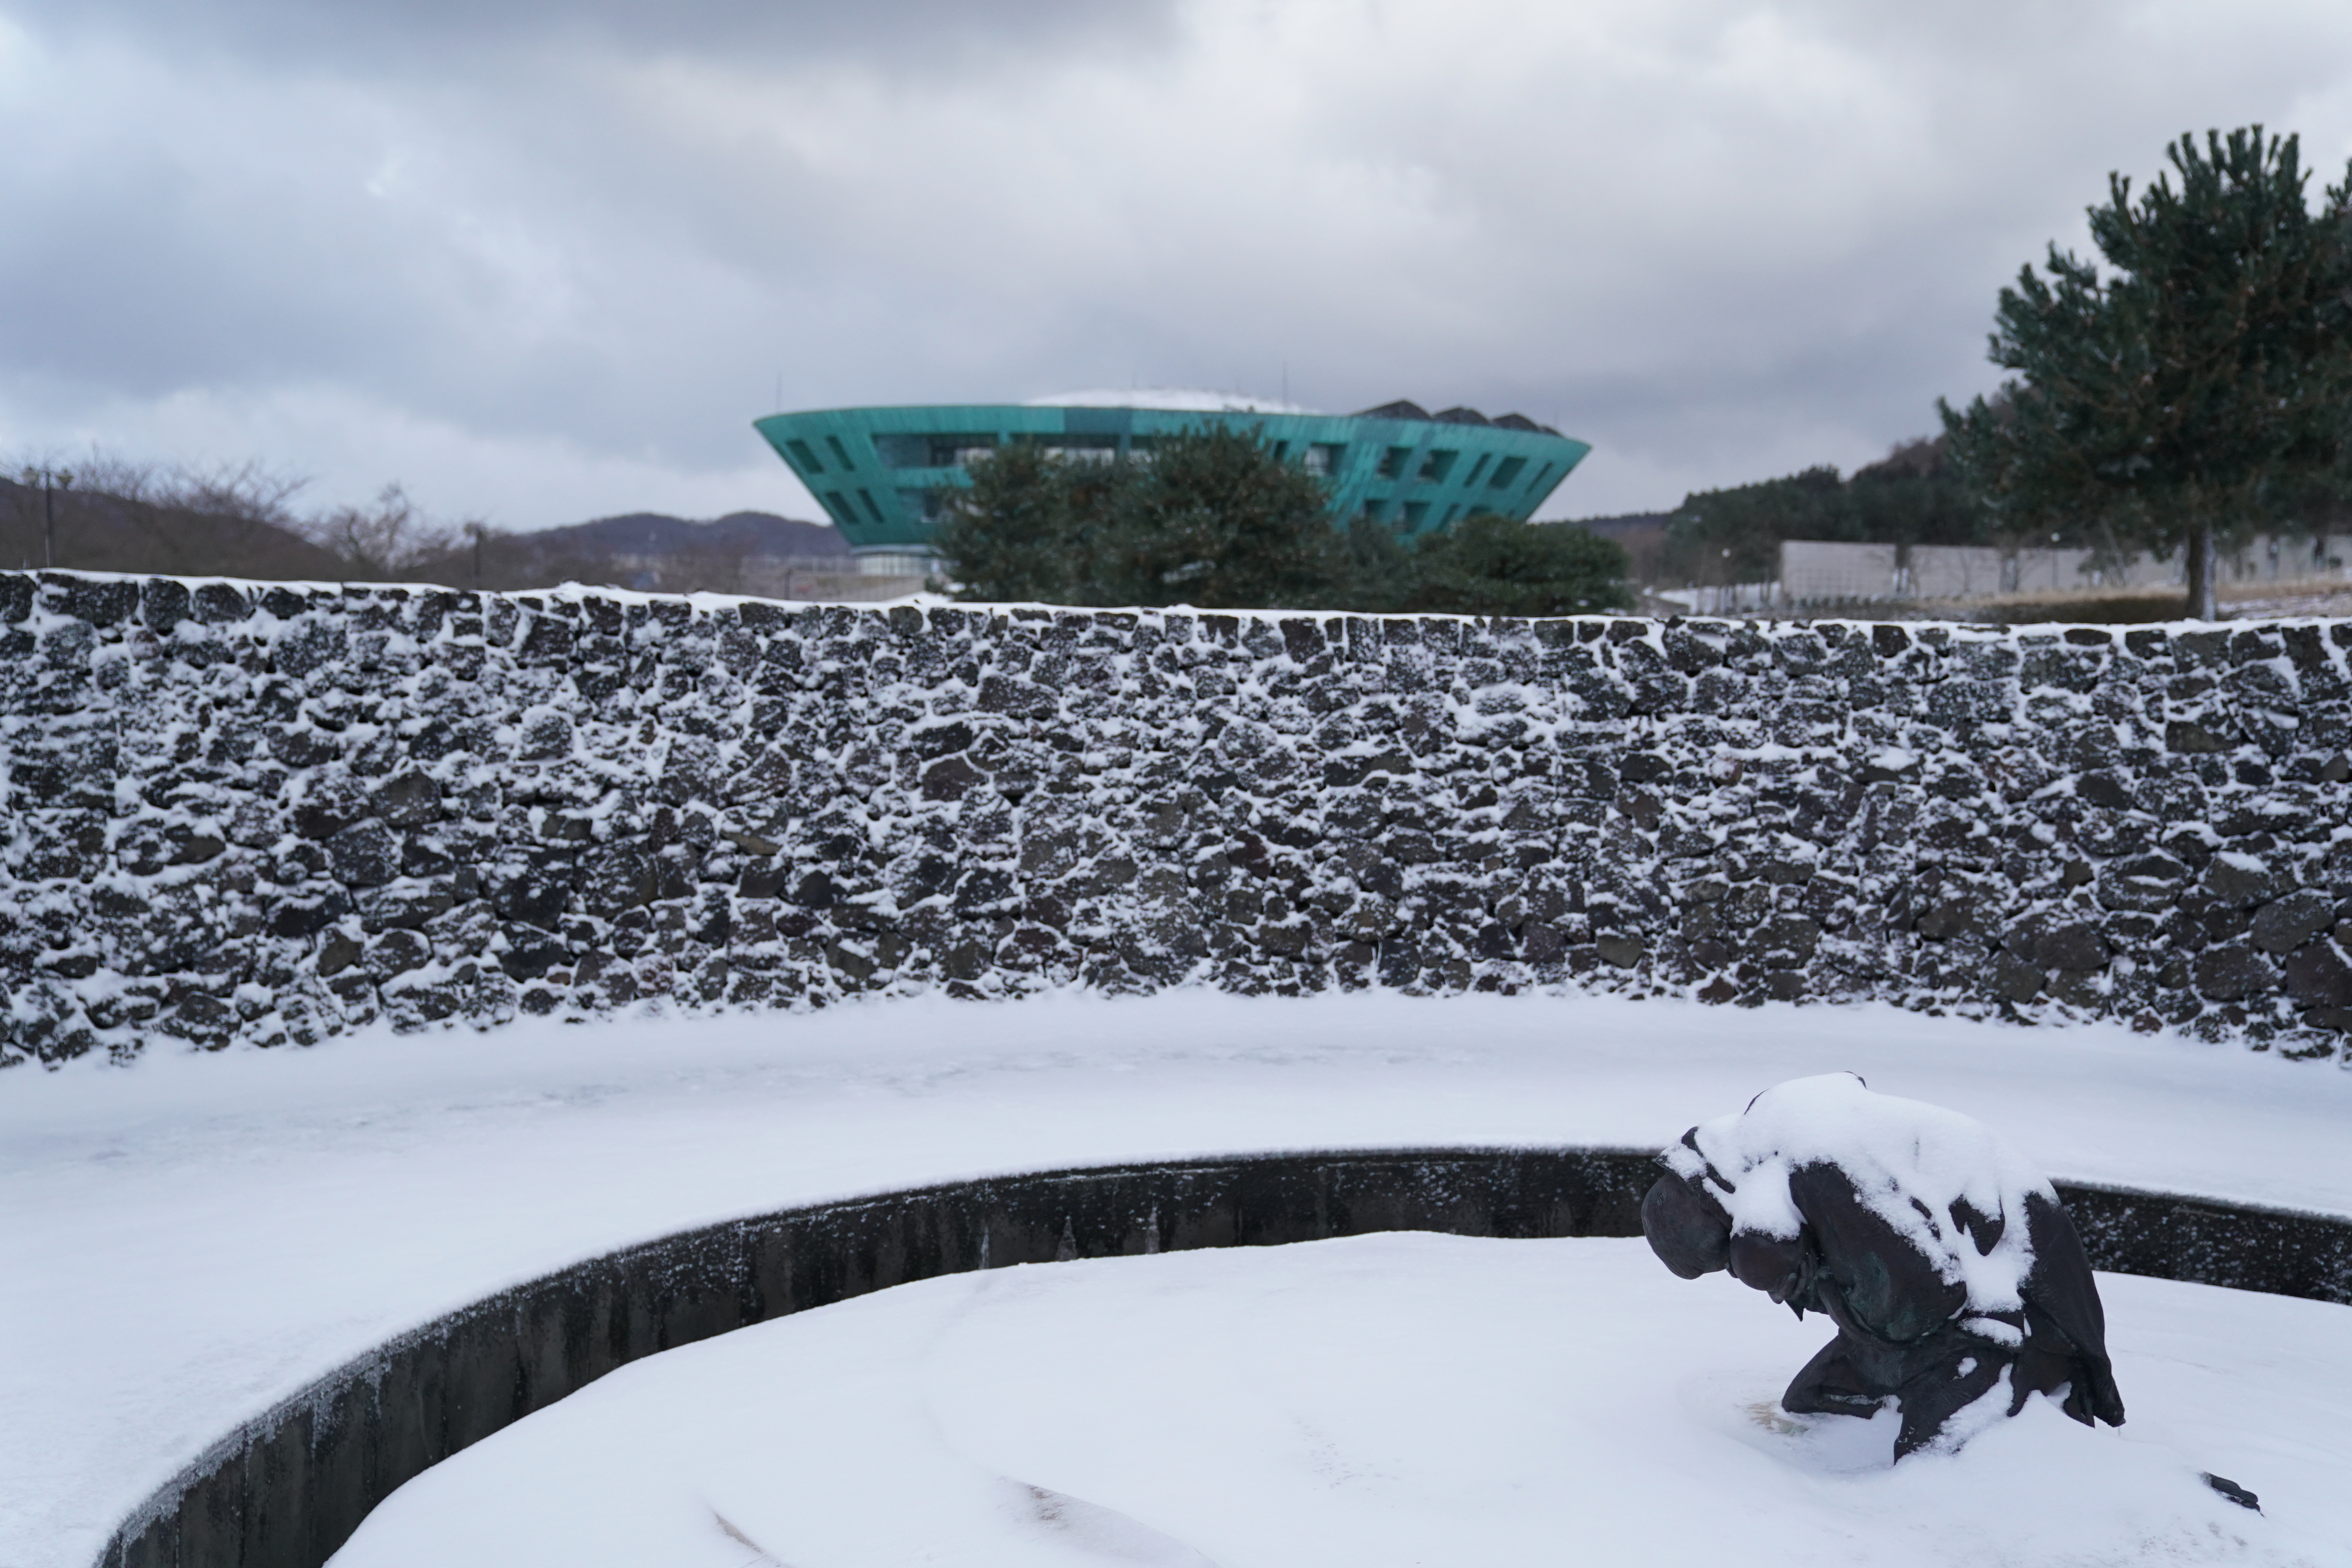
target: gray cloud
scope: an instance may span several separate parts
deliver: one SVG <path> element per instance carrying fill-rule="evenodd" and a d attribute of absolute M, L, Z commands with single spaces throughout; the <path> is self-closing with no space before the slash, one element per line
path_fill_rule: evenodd
<path fill-rule="evenodd" d="M 2072 240 L 2111 167 L 2148 175 L 2179 131 L 2256 120 L 2305 132 L 2307 158 L 2331 174 L 2352 150 L 2352 18 L 2318 5 L 1893 6 L 1721 0 L 1596 4 L 1200 0 L 1180 6 L 635 4 L 355 6 L 0 0 L 0 450 L 100 442 L 172 455 L 260 457 L 312 470 L 331 499 L 401 476 L 430 505 L 529 527 L 630 508 L 810 507 L 746 427 L 774 406 L 1013 398 L 1085 385 L 1226 384 L 1345 410 L 1393 397 L 1522 410 L 1597 444 L 1552 507 L 1569 515 L 1672 505 L 1687 489 L 1870 456 L 1932 423 L 1931 400 L 1990 384 L 1981 349 L 1995 290 L 2051 238 Z"/>
<path fill-rule="evenodd" d="M 928 69 L 1009 52 L 1058 52 L 1149 39 L 1166 32 L 1173 7 L 1164 0 L 1108 5 L 1079 0 L 1002 0 L 981 5 L 963 0 L 864 0 L 850 5 L 818 0 L 398 0 L 394 3 L 321 5 L 314 0 L 225 0 L 195 5 L 167 0 L 29 0 L 18 12 L 54 32 L 120 36 L 278 62 L 325 62 L 371 74 L 397 68 L 463 68 L 465 53 L 488 49 L 502 56 L 586 45 L 646 52 L 709 54 L 776 61 L 862 59 L 898 71 Z"/>

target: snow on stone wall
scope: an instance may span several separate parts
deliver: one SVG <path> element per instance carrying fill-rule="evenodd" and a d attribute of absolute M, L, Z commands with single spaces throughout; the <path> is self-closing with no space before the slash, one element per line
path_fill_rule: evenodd
<path fill-rule="evenodd" d="M 305 1042 L 383 1017 L 403 1027 L 657 1004 L 678 1009 L 814 1005 L 875 989 L 1003 995 L 1067 984 L 1143 990 L 1192 980 L 1255 993 L 1378 984 L 1414 992 L 1568 985 L 1726 1000 L 1873 998 L 1972 1014 L 2107 1016 L 2325 1056 L 2352 1027 L 2349 622 L 2133 630 L 1066 612 L 1030 609 L 814 607 L 579 590 L 517 594 L 0 573 L 1 1061 L 136 1051 L 145 1040 Z"/>

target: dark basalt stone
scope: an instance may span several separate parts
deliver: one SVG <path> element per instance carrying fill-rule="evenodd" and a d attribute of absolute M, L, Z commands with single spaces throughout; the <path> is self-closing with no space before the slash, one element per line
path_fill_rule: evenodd
<path fill-rule="evenodd" d="M 383 821 L 370 820 L 345 828 L 327 840 L 326 846 L 334 877 L 351 888 L 375 888 L 392 881 L 399 873 L 401 856 L 399 839 Z"/>
<path fill-rule="evenodd" d="M 2292 953 L 2336 923 L 2336 901 L 2326 894 L 2309 888 L 2288 894 L 2263 907 L 2252 919 L 2252 933 L 2255 945 L 2274 956 Z"/>
<path fill-rule="evenodd" d="M 2195 958 L 2191 967 L 2197 990 L 2202 996 L 2220 1000 L 2238 1001 L 2263 994 L 2277 985 L 2278 974 L 2258 951 L 2248 945 L 2232 943 L 2207 949 Z"/>
<path fill-rule="evenodd" d="M 2352 967 L 2335 942 L 2315 942 L 2287 957 L 2284 968 L 2287 989 L 2295 1001 L 2305 1008 L 2337 1009 L 2352 1007 Z"/>
<path fill-rule="evenodd" d="M 2232 908 L 2249 908 L 2276 897 L 2280 890 L 2277 879 L 2266 865 L 2244 863 L 2244 855 L 2216 855 L 2208 866 L 2204 884 L 2215 899 Z"/>
<path fill-rule="evenodd" d="M 313 893 L 277 904 L 268 918 L 267 928 L 273 936 L 289 939 L 311 937 L 351 912 L 350 897 L 339 889 L 322 894 Z"/>
<path fill-rule="evenodd" d="M 362 969 L 379 986 L 397 976 L 420 967 L 433 960 L 432 944 L 419 932 L 404 929 L 394 929 L 386 932 L 371 943 L 362 961 Z"/>
<path fill-rule="evenodd" d="M 111 626 L 135 613 L 139 602 L 140 584 L 129 580 L 87 578 L 66 572 L 45 571 L 37 574 L 48 605 L 56 613 L 101 628 Z"/>
<path fill-rule="evenodd" d="M 170 633 L 182 620 L 190 618 L 193 607 L 192 594 L 186 585 L 170 578 L 152 578 L 140 586 L 140 620 L 152 632 Z"/>

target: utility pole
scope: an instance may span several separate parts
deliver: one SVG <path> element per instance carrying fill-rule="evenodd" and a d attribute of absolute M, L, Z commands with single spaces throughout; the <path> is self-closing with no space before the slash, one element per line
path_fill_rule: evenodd
<path fill-rule="evenodd" d="M 43 466 L 26 468 L 21 480 L 27 488 L 38 486 L 43 496 L 45 568 L 53 570 L 55 566 L 55 520 L 54 501 L 56 491 L 71 489 L 75 476 L 71 472 Z"/>

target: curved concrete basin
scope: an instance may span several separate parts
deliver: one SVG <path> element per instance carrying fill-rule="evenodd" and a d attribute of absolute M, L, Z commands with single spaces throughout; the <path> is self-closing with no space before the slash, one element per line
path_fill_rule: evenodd
<path fill-rule="evenodd" d="M 894 1192 L 732 1220 L 594 1258 L 483 1300 L 386 1343 L 221 1438 L 121 1523 L 99 1560 L 101 1568 L 317 1568 L 337 1550 L 377 1502 L 427 1467 L 628 1362 L 687 1343 L 899 1283 L 973 1269 L 1206 1247 L 1268 1245 L 1403 1228 L 1507 1238 L 1639 1235 L 1638 1202 L 1658 1171 L 1654 1151 L 1613 1148 L 1486 1150 L 1437 1148 L 1285 1154 L 1040 1172 Z M 2352 1220 L 2158 1193 L 2059 1183 L 2097 1269 L 2352 1303 Z"/>

